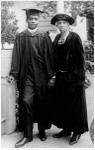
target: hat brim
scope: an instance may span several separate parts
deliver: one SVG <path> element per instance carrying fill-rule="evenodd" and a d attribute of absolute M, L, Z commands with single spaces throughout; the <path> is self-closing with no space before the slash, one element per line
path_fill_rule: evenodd
<path fill-rule="evenodd" d="M 66 21 L 71 25 L 76 21 L 71 17 L 66 14 L 58 14 L 54 16 L 51 20 L 51 24 L 54 25 L 55 25 L 55 23 L 62 20 Z"/>
<path fill-rule="evenodd" d="M 29 8 L 25 9 L 21 9 L 27 12 L 30 11 L 31 12 L 40 13 L 44 13 L 42 10 L 33 8 L 34 9 L 30 9 Z"/>

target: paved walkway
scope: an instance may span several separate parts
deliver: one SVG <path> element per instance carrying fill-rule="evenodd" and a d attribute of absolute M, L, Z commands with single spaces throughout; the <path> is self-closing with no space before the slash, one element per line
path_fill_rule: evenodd
<path fill-rule="evenodd" d="M 23 148 L 93 148 L 94 145 L 93 144 L 90 137 L 90 132 L 87 132 L 82 135 L 81 138 L 78 143 L 73 145 L 69 145 L 69 137 L 65 138 L 55 139 L 52 137 L 53 134 L 58 132 L 61 131 L 54 126 L 53 125 L 51 129 L 46 131 L 48 139 L 44 142 L 40 141 L 38 137 L 37 136 L 37 124 L 35 124 L 34 129 L 34 138 L 32 142 L 26 144 Z M 94 79 L 93 75 L 88 75 L 88 79 L 89 78 L 91 82 L 91 86 L 87 89 L 86 90 L 87 104 L 88 118 L 89 128 L 90 126 L 90 125 L 94 117 Z M 2 135 L 1 138 L 1 144 L 2 148 L 14 148 L 15 143 L 22 137 L 22 133 L 12 133 L 14 134 L 6 135 Z"/>

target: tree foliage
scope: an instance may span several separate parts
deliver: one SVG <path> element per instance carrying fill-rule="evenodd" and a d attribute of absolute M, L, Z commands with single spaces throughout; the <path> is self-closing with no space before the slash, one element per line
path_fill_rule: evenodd
<path fill-rule="evenodd" d="M 39 2 L 35 2 L 38 7 L 40 7 L 38 6 L 42 7 L 43 11 L 45 12 L 43 16 L 44 18 L 48 16 L 52 16 L 56 13 L 56 9 L 57 3 L 56 1 L 41 1 Z"/>
<path fill-rule="evenodd" d="M 93 41 L 91 42 L 94 43 L 94 1 L 65 1 L 65 11 L 68 7 L 69 5 L 71 9 L 70 8 L 70 12 L 75 19 L 77 15 L 83 16 L 87 18 L 87 24 L 88 36 L 88 40 L 89 40 Z"/>
<path fill-rule="evenodd" d="M 94 16 L 94 1 L 65 1 L 65 11 L 68 7 L 69 4 L 71 7 L 70 12 L 72 15 L 72 16 L 76 17 L 77 15 L 84 16 L 88 18 L 93 18 Z"/>
<path fill-rule="evenodd" d="M 18 27 L 17 26 L 17 22 L 16 17 L 14 12 L 10 12 L 9 9 L 11 7 L 14 5 L 14 2 L 8 1 L 2 1 L 1 4 L 1 39 L 2 47 L 5 42 L 9 43 L 9 44 L 14 42 L 14 39 L 17 32 Z"/>

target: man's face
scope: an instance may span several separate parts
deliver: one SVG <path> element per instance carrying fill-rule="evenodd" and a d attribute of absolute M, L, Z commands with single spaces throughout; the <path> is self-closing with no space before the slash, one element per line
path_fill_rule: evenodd
<path fill-rule="evenodd" d="M 60 32 L 64 32 L 68 30 L 69 28 L 69 23 L 66 21 L 62 21 L 64 20 L 56 22 L 56 25 L 60 31 Z"/>
<path fill-rule="evenodd" d="M 30 15 L 27 19 L 28 20 L 26 20 L 28 24 L 28 28 L 33 30 L 34 29 L 38 26 L 39 22 L 39 15 L 35 14 L 34 15 Z"/>

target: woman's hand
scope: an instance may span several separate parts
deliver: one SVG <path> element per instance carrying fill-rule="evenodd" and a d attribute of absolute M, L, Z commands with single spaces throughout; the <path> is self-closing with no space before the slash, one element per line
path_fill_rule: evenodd
<path fill-rule="evenodd" d="M 12 76 L 8 76 L 7 79 L 8 83 L 10 83 L 10 84 L 14 82 L 15 80 L 16 79 Z"/>
<path fill-rule="evenodd" d="M 48 87 L 53 87 L 55 84 L 55 78 L 51 78 L 48 83 Z"/>

